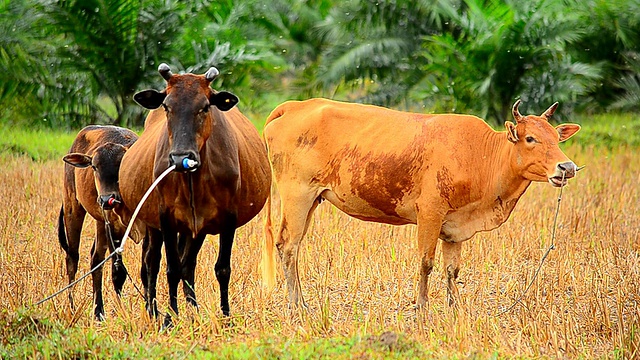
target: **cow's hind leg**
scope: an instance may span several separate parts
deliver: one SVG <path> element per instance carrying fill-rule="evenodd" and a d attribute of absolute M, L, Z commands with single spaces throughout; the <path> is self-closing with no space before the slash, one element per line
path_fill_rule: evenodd
<path fill-rule="evenodd" d="M 91 269 L 93 269 L 104 260 L 106 251 L 108 246 L 107 243 L 107 239 L 104 224 L 102 221 L 96 221 L 96 238 L 92 247 L 91 254 Z M 104 320 L 104 309 L 102 287 L 103 265 L 93 271 L 92 276 L 93 283 L 94 303 L 95 307 L 94 310 L 95 318 L 100 321 Z"/>
<path fill-rule="evenodd" d="M 220 286 L 220 304 L 223 315 L 228 316 L 230 315 L 230 309 L 228 297 L 228 288 L 231 272 L 231 267 L 230 262 L 231 258 L 231 254 L 237 223 L 237 218 L 235 214 L 228 214 L 223 221 L 220 234 L 220 246 L 217 260 L 215 266 L 215 271 L 216 277 Z"/>
<path fill-rule="evenodd" d="M 299 246 L 302 239 L 306 233 L 313 213 L 320 201 L 317 194 L 312 191 L 302 194 L 291 194 L 281 190 L 281 201 L 282 215 L 276 243 L 282 263 L 287 285 L 289 296 L 289 301 L 292 306 L 297 306 L 301 305 L 306 308 L 306 304 L 302 295 L 298 271 L 298 262 Z M 287 187 L 281 185 L 280 189 L 287 189 Z"/>
<path fill-rule="evenodd" d="M 181 261 L 182 271 L 183 290 L 187 303 L 188 303 L 197 308 L 198 306 L 195 293 L 195 270 L 197 262 L 197 257 L 207 234 L 202 233 L 195 238 L 181 234 L 179 238 L 179 248 L 182 257 Z"/>
<path fill-rule="evenodd" d="M 449 306 L 454 306 L 459 304 L 459 294 L 456 283 L 460 267 L 461 249 L 463 243 L 452 243 L 443 241 L 442 244 L 443 261 L 447 279 L 447 299 Z"/>
<path fill-rule="evenodd" d="M 61 207 L 58 226 L 58 234 L 60 245 L 66 253 L 66 266 L 68 281 L 69 284 L 75 281 L 79 259 L 79 251 L 81 232 L 86 212 L 76 200 L 73 204 L 69 202 Z M 69 300 L 71 308 L 74 309 L 74 304 L 72 290 L 69 290 Z"/>

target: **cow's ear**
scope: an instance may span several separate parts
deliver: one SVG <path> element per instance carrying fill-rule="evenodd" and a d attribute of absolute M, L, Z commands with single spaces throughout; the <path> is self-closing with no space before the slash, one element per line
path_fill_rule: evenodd
<path fill-rule="evenodd" d="M 64 156 L 63 159 L 64 162 L 78 168 L 85 168 L 91 165 L 92 159 L 93 158 L 89 156 L 84 154 L 76 153 L 71 153 Z"/>
<path fill-rule="evenodd" d="M 156 109 L 161 106 L 166 96 L 166 92 L 159 92 L 155 90 L 144 90 L 135 94 L 133 98 L 139 104 L 145 108 L 151 110 Z"/>
<path fill-rule="evenodd" d="M 215 105 L 219 110 L 223 111 L 227 111 L 233 108 L 239 101 L 238 97 L 231 93 L 224 91 L 222 91 L 211 95 L 209 100 L 211 105 Z"/>
<path fill-rule="evenodd" d="M 556 129 L 559 135 L 559 141 L 562 142 L 570 138 L 571 137 L 581 129 L 580 125 L 574 124 L 564 124 L 556 126 Z"/>
<path fill-rule="evenodd" d="M 517 133 L 516 125 L 509 121 L 505 121 L 505 126 L 507 134 L 507 138 L 510 142 L 515 143 L 519 140 Z"/>

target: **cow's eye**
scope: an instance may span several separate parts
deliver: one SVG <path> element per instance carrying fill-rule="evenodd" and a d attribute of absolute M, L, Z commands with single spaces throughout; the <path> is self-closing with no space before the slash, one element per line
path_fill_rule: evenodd
<path fill-rule="evenodd" d="M 163 108 L 167 113 L 169 110 L 169 109 L 167 105 L 163 103 L 161 104 Z"/>
<path fill-rule="evenodd" d="M 535 138 L 531 136 L 526 136 L 526 138 L 525 138 L 527 143 L 531 144 L 537 142 Z"/>
<path fill-rule="evenodd" d="M 95 171 L 97 171 L 97 167 L 93 165 L 91 165 L 91 168 Z"/>
<path fill-rule="evenodd" d="M 207 113 L 209 110 L 209 105 L 205 105 L 200 111 L 202 113 Z"/>

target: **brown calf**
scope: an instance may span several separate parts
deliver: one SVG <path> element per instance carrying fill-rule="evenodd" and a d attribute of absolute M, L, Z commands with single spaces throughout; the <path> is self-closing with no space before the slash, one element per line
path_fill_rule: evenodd
<path fill-rule="evenodd" d="M 79 258 L 78 250 L 83 223 L 87 212 L 96 220 L 96 236 L 91 253 L 91 269 L 103 261 L 108 247 L 111 252 L 118 246 L 125 229 L 111 209 L 119 206 L 121 199 L 118 187 L 118 174 L 121 160 L 126 150 L 137 140 L 138 136 L 132 131 L 118 127 L 93 125 L 86 127 L 79 132 L 68 154 L 62 158 L 65 162 L 63 200 L 58 221 L 58 236 L 60 244 L 66 253 L 66 264 L 69 283 L 74 282 Z M 94 311 L 96 318 L 103 319 L 104 311 L 102 292 L 102 267 L 93 273 Z M 122 262 L 120 255 L 115 255 L 112 264 L 112 280 L 118 296 L 126 279 L 127 271 Z M 113 224 L 113 244 L 108 238 L 108 231 L 105 227 L 105 219 Z M 73 307 L 73 298 L 70 291 L 69 298 Z"/>
<path fill-rule="evenodd" d="M 359 219 L 397 225 L 417 223 L 420 279 L 417 303 L 420 307 L 427 302 L 428 278 L 432 270 L 438 238 L 442 240 L 442 248 L 448 282 L 448 298 L 451 304 L 458 294 L 455 282 L 458 275 L 462 242 L 469 239 L 477 232 L 495 229 L 507 220 L 518 200 L 532 182 L 548 182 L 554 186 L 562 186 L 575 175 L 577 168 L 560 150 L 558 143 L 569 138 L 581 128 L 577 125 L 567 123 L 554 128 L 548 121 L 557 106 L 556 102 L 540 116 L 522 116 L 518 110 L 519 101 L 512 107 L 516 124 L 506 122 L 506 132 L 495 132 L 482 120 L 474 116 L 449 114 L 433 115 L 402 112 L 374 106 L 338 102 L 324 99 L 281 103 L 268 117 L 264 132 L 275 182 L 280 192 L 282 216 L 276 242 L 284 270 L 291 304 L 305 303 L 301 295 L 297 264 L 299 243 L 306 232 L 313 212 L 321 200 L 325 199 L 344 212 Z M 263 276 L 267 287 L 275 284 L 275 266 L 271 231 L 269 198 L 265 245 L 263 253 Z"/>
<path fill-rule="evenodd" d="M 177 314 L 177 286 L 182 278 L 187 302 L 197 305 L 193 287 L 197 255 L 207 234 L 220 234 L 220 248 L 215 270 L 220 287 L 222 313 L 229 315 L 228 287 L 231 270 L 230 259 L 235 230 L 253 218 L 263 207 L 270 188 L 271 176 L 265 146 L 256 129 L 242 113 L 234 107 L 238 100 L 236 96 L 227 92 L 216 92 L 209 86 L 219 72 L 213 67 L 205 75 L 183 74 L 172 74 L 167 64 L 160 64 L 159 71 L 168 84 L 162 92 L 147 90 L 136 94 L 134 99 L 145 108 L 152 109 L 145 122 L 145 128 L 139 139 L 124 156 L 120 172 L 120 187 L 125 205 L 132 209 L 139 203 L 146 190 L 159 175 L 172 165 L 177 165 L 176 170 L 163 179 L 140 210 L 139 217 L 150 229 L 150 244 L 144 260 L 149 276 L 147 280 L 147 310 L 153 315 L 158 314 L 155 302 L 157 277 L 163 241 L 167 260 L 167 273 L 171 309 Z M 182 237 L 178 245 L 176 238 L 178 231 Z M 172 320 L 168 315 L 165 325 Z"/>

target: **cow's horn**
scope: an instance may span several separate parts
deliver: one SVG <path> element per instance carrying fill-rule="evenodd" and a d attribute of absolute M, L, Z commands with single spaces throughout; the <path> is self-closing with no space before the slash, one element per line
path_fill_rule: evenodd
<path fill-rule="evenodd" d="M 169 66 L 165 63 L 161 63 L 158 68 L 158 70 L 162 77 L 167 81 L 173 76 Z"/>
<path fill-rule="evenodd" d="M 545 118 L 550 119 L 552 115 L 553 115 L 559 104 L 560 103 L 556 102 L 550 106 L 543 114 L 542 116 L 547 117 Z"/>
<path fill-rule="evenodd" d="M 519 98 L 514 104 L 512 108 L 512 112 L 513 116 L 516 121 L 516 122 L 520 122 L 522 118 L 522 116 L 520 113 L 518 108 L 521 102 L 521 101 Z"/>
<path fill-rule="evenodd" d="M 210 68 L 205 74 L 205 78 L 210 82 L 214 80 L 219 74 L 219 70 L 214 67 L 210 67 Z"/>

